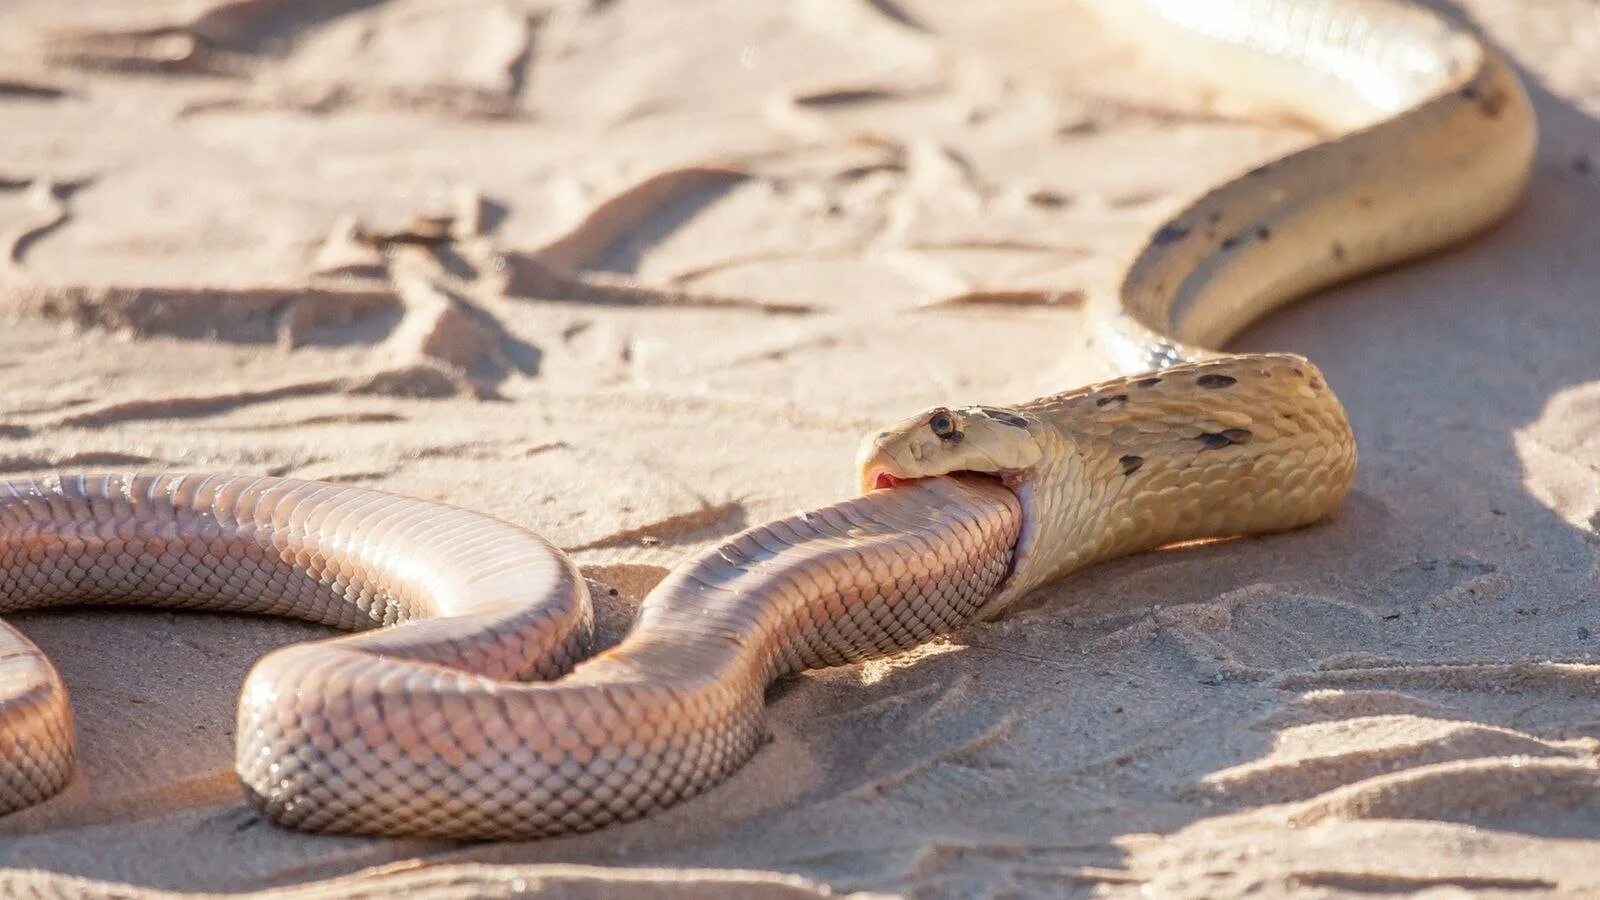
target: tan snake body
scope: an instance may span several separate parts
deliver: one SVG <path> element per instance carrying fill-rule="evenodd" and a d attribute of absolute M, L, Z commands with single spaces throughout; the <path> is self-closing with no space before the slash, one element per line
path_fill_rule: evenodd
<path fill-rule="evenodd" d="M 249 674 L 240 699 L 236 765 L 250 802 L 278 824 L 312 831 L 485 838 L 547 836 L 635 818 L 714 786 L 756 751 L 765 686 L 783 674 L 901 650 L 1008 604 L 1034 587 L 1094 561 L 1191 538 L 1282 530 L 1315 521 L 1334 509 L 1352 484 L 1356 449 L 1344 411 L 1314 365 L 1291 354 L 1222 355 L 1209 350 L 1270 307 L 1313 288 L 1462 239 L 1502 215 L 1522 192 L 1536 135 L 1527 99 L 1506 65 L 1469 32 L 1435 14 L 1390 0 L 1093 0 L 1109 18 L 1136 29 L 1173 61 L 1224 76 L 1228 88 L 1283 103 L 1343 133 L 1214 189 L 1156 231 L 1090 315 L 1119 371 L 1158 370 L 1015 406 L 933 409 L 867 439 L 859 462 L 864 496 L 750 529 L 680 566 L 652 592 L 623 643 L 582 663 L 591 621 L 586 585 L 566 557 L 525 529 L 453 507 L 348 487 L 267 478 L 155 474 L 64 476 L 0 485 L 0 612 L 68 603 L 137 603 L 285 615 L 365 632 L 271 652 Z M 46 799 L 72 777 L 71 718 L 59 677 L 38 650 L 10 628 L 0 632 L 0 811 Z"/>

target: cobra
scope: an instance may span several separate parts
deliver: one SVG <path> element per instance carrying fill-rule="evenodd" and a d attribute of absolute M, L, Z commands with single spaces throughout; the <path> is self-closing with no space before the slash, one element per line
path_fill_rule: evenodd
<path fill-rule="evenodd" d="M 593 829 L 645 815 L 717 785 L 756 752 L 765 686 L 784 674 L 891 653 L 1003 608 L 1036 587 L 1095 561 L 1191 538 L 1286 530 L 1327 516 L 1351 487 L 1357 454 L 1345 412 L 1317 368 L 1292 354 L 1225 355 L 1212 350 L 1265 310 L 1320 286 L 1449 245 L 1487 227 L 1515 204 L 1527 180 L 1536 138 L 1531 106 L 1511 71 L 1472 32 L 1432 12 L 1392 0 L 1094 0 L 1095 7 L 1172 64 L 1225 77 L 1231 89 L 1292 108 L 1336 135 L 1214 188 L 1153 232 L 1125 268 L 1116 289 L 1092 299 L 1087 313 L 1115 367 L 1136 374 L 1020 405 L 932 409 L 868 438 L 860 454 L 861 497 L 749 529 L 681 565 L 646 598 L 634 627 L 619 645 L 585 660 L 593 622 L 586 585 L 569 559 L 526 529 L 461 509 L 357 488 L 269 478 L 166 474 L 65 475 L 0 485 L 0 611 L 64 604 L 138 603 L 291 616 L 358 632 L 269 653 L 248 674 L 239 703 L 236 764 L 248 801 L 278 825 L 314 831 L 472 838 L 532 837 Z M 19 633 L 0 631 L 0 809 L 15 810 L 58 792 L 72 776 L 72 724 L 63 686 L 47 659 Z"/>

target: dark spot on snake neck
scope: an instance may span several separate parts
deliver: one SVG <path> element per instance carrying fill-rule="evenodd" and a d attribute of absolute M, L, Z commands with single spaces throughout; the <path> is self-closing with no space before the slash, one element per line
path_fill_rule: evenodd
<path fill-rule="evenodd" d="M 1124 475 L 1132 475 L 1141 468 L 1144 462 L 1144 458 L 1140 456 L 1132 454 L 1121 456 L 1119 460 Z"/>
<path fill-rule="evenodd" d="M 1216 373 L 1207 373 L 1199 376 L 1195 381 L 1198 386 L 1209 389 L 1220 389 L 1229 387 L 1237 383 L 1237 378 L 1228 375 Z"/>
<path fill-rule="evenodd" d="M 1208 222 L 1213 225 L 1219 224 L 1222 218 L 1222 212 L 1214 211 L 1208 214 L 1207 219 Z"/>
<path fill-rule="evenodd" d="M 1028 429 L 1028 421 L 1021 416 L 1006 410 L 992 407 L 980 407 L 979 412 L 986 417 L 1006 425 L 1022 429 Z"/>
<path fill-rule="evenodd" d="M 1475 103 L 1483 114 L 1489 118 L 1496 118 L 1503 111 L 1506 101 L 1505 91 L 1495 90 L 1484 92 L 1475 85 L 1469 85 L 1461 89 L 1460 96 L 1469 102 Z"/>
<path fill-rule="evenodd" d="M 1137 380 L 1132 384 L 1136 387 L 1143 388 L 1148 388 L 1153 387 L 1161 383 L 1162 379 L 1158 376 L 1152 376 Z"/>
<path fill-rule="evenodd" d="M 1257 239 L 1264 242 L 1270 239 L 1272 235 L 1272 232 L 1270 228 L 1266 226 L 1257 227 L 1256 233 Z"/>
<path fill-rule="evenodd" d="M 1206 449 L 1219 449 L 1233 445 L 1247 444 L 1253 437 L 1252 433 L 1246 429 L 1230 428 L 1221 432 L 1200 434 L 1199 439 Z"/>
<path fill-rule="evenodd" d="M 1334 259 L 1340 261 L 1344 261 L 1348 255 L 1345 247 L 1342 243 L 1336 242 L 1331 246 L 1331 252 Z"/>
<path fill-rule="evenodd" d="M 1117 394 L 1099 397 L 1095 401 L 1097 407 L 1103 408 L 1115 404 L 1122 404 L 1127 402 L 1129 398 L 1127 394 Z"/>
<path fill-rule="evenodd" d="M 1231 235 L 1222 239 L 1220 245 L 1222 249 L 1226 250 L 1231 249 L 1239 245 L 1243 241 L 1238 235 Z"/>
<path fill-rule="evenodd" d="M 1163 226 L 1154 233 L 1151 239 L 1152 246 L 1164 246 L 1180 240 L 1190 234 L 1190 229 L 1170 223 Z"/>

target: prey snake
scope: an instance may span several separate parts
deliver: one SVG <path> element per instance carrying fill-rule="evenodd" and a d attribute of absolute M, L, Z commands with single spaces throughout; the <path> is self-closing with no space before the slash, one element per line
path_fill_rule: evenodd
<path fill-rule="evenodd" d="M 135 603 L 292 616 L 358 632 L 270 652 L 248 675 L 239 703 L 236 766 L 249 801 L 277 824 L 311 831 L 477 838 L 531 837 L 586 830 L 639 817 L 716 785 L 757 749 L 764 689 L 777 676 L 904 649 L 1008 604 L 1031 589 L 1094 561 L 1187 539 L 1290 529 L 1327 516 L 1351 487 L 1357 452 L 1343 408 L 1314 365 L 1295 354 L 1227 355 L 1211 350 L 1272 306 L 1321 286 L 1455 242 L 1491 224 L 1516 202 L 1528 177 L 1536 135 L 1530 104 L 1512 72 L 1472 32 L 1430 11 L 1393 0 L 1091 0 L 1110 21 L 1149 41 L 1165 60 L 1296 111 L 1336 135 L 1214 188 L 1154 231 L 1124 270 L 1118 287 L 1090 301 L 1088 316 L 1124 377 L 1020 405 L 935 408 L 866 439 L 859 462 L 862 497 L 746 530 L 680 566 L 651 593 L 623 643 L 584 660 L 592 620 L 585 581 L 558 550 L 523 528 L 452 507 L 355 488 L 272 478 L 173 474 L 65 475 L 0 484 L 0 611 L 55 605 Z M 72 778 L 72 725 L 63 685 L 44 655 L 9 626 L 0 632 L 0 812 L 43 801 Z"/>

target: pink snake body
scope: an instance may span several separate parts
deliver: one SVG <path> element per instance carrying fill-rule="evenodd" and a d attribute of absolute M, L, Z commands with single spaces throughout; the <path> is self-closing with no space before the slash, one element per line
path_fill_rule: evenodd
<path fill-rule="evenodd" d="M 511 838 L 587 830 L 639 816 L 702 791 L 743 763 L 758 745 L 764 688 L 782 674 L 913 646 L 970 618 L 1005 575 L 1018 524 L 1016 500 L 998 484 L 947 479 L 852 501 L 751 529 L 678 569 L 652 593 L 626 642 L 576 667 L 590 638 L 592 615 L 586 582 L 555 548 L 523 528 L 465 510 L 358 488 L 271 478 L 136 473 L 0 483 L 0 611 L 60 604 L 141 604 L 285 616 L 363 632 L 282 649 L 262 658 L 245 681 L 239 707 L 235 764 L 250 802 L 277 824 L 313 831 L 442 837 Z M 65 690 L 44 655 L 8 626 L 0 634 L 0 810 L 39 803 L 65 785 L 72 773 L 72 723 Z"/>

